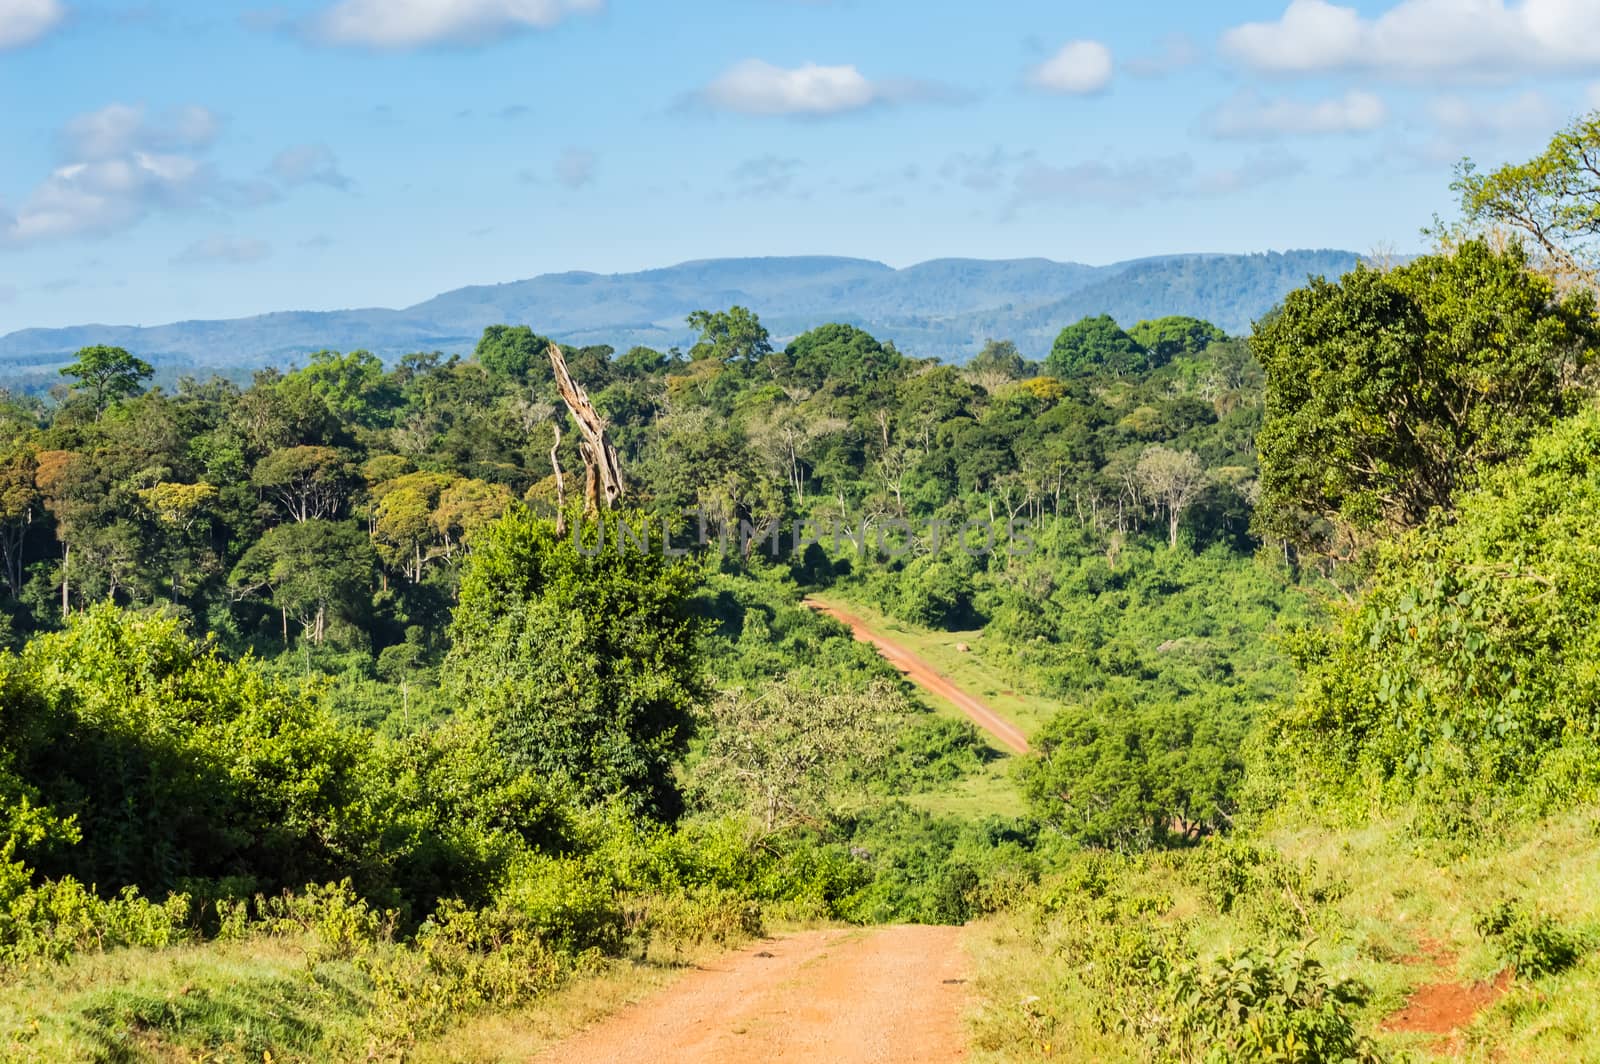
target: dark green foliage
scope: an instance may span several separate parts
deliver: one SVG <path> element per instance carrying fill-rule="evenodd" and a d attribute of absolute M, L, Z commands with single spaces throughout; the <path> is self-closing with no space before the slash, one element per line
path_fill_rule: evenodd
<path fill-rule="evenodd" d="M 1239 748 L 1248 730 L 1248 718 L 1232 717 L 1222 707 L 1193 703 L 1179 707 L 1133 705 L 1108 699 L 1086 709 L 1069 708 L 1052 719 L 1034 741 L 1037 757 L 1029 761 L 1020 782 L 1033 809 L 1072 836 L 1092 845 L 1135 850 L 1194 838 L 1226 827 L 1237 807 L 1236 793 L 1245 770 Z"/>
<path fill-rule="evenodd" d="M 4 743 L 13 769 L 54 814 L 72 817 L 78 841 L 72 846 L 27 847 L 41 870 L 112 889 L 130 884 L 158 894 L 188 879 L 238 877 L 273 888 L 344 875 L 365 865 L 367 817 L 363 741 L 322 710 L 248 664 L 225 662 L 212 649 L 191 641 L 170 619 L 138 618 L 103 606 L 78 619 L 67 631 L 38 638 L 17 658 L 0 658 L 8 721 Z"/>
<path fill-rule="evenodd" d="M 696 361 L 706 359 L 725 364 L 730 362 L 747 363 L 759 362 L 772 351 L 769 334 L 761 324 L 758 316 L 747 308 L 736 305 L 723 312 L 697 311 L 687 317 L 688 326 L 700 332 L 700 339 L 689 351 L 689 358 Z"/>
<path fill-rule="evenodd" d="M 486 328 L 474 351 L 474 358 L 491 374 L 521 384 L 553 380 L 554 372 L 548 356 L 549 339 L 534 333 L 528 326 L 493 325 Z"/>
<path fill-rule="evenodd" d="M 516 508 L 482 533 L 462 578 L 444 670 L 445 686 L 462 706 L 487 719 L 504 754 L 544 778 L 561 780 L 593 797 L 624 796 L 638 812 L 671 817 L 680 807 L 671 767 L 689 740 L 690 712 L 702 696 L 701 663 L 696 650 L 697 621 L 689 605 L 700 571 L 690 562 L 669 563 L 657 553 L 619 545 L 617 519 L 605 519 L 604 546 L 596 549 L 602 526 L 598 521 L 575 523 L 573 536 L 558 536 L 553 523 Z M 636 529 L 645 526 L 643 515 L 624 517 Z M 575 540 L 587 536 L 582 552 Z"/>
<path fill-rule="evenodd" d="M 1128 330 L 1128 336 L 1147 353 L 1151 365 L 1157 367 L 1164 365 L 1179 356 L 1201 354 L 1213 343 L 1227 340 L 1226 334 L 1211 323 L 1190 317 L 1171 316 L 1140 322 Z"/>
<path fill-rule="evenodd" d="M 1058 377 L 1071 377 L 1087 373 L 1105 373 L 1109 375 L 1121 375 L 1142 371 L 1150 365 L 1148 352 L 1108 315 L 1084 319 L 1062 330 L 1044 364 L 1045 371 Z"/>
<path fill-rule="evenodd" d="M 1180 1062 L 1251 1060 L 1278 1060 L 1309 1064 L 1375 1063 L 1384 1059 L 1373 1040 L 1357 1032 L 1353 1016 L 1368 999 L 1370 991 L 1358 981 L 1330 977 L 1320 963 L 1299 949 L 1272 946 L 1246 949 L 1203 964 L 1190 963 L 1177 966 L 1167 975 L 1163 992 L 1165 1015 L 1150 1018 L 1145 1036 L 1159 1059 Z"/>
<path fill-rule="evenodd" d="M 1528 271 L 1527 256 L 1516 246 L 1500 252 L 1471 241 L 1446 254 L 1427 256 L 1389 272 L 1361 267 L 1334 284 L 1318 278 L 1286 299 L 1283 309 L 1258 324 L 1251 344 L 1267 375 L 1267 409 L 1261 436 L 1261 499 L 1256 524 L 1266 534 L 1314 547 L 1346 550 L 1320 522 L 1363 534 L 1379 527 L 1415 527 L 1480 471 L 1520 454 L 1543 425 L 1573 409 L 1575 373 L 1588 363 L 1597 338 L 1592 297 L 1580 291 L 1559 295 L 1550 281 Z"/>

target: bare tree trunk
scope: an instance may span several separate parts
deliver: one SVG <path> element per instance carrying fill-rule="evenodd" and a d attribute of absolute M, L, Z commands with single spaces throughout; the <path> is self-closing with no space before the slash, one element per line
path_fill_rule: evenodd
<path fill-rule="evenodd" d="M 549 348 L 549 355 L 563 400 L 577 423 L 582 438 L 579 449 L 586 466 L 585 503 L 589 511 L 614 508 L 625 490 L 617 453 L 606 432 L 606 423 L 593 406 L 583 388 L 571 376 L 559 346 L 552 343 Z"/>
<path fill-rule="evenodd" d="M 549 454 L 556 481 L 557 499 L 556 531 L 558 536 L 564 535 L 566 530 L 565 511 L 565 487 L 564 474 L 559 461 L 558 452 L 562 437 L 562 430 L 559 422 L 552 422 L 554 442 Z"/>
<path fill-rule="evenodd" d="M 70 555 L 70 543 L 64 546 L 61 597 L 63 622 L 70 616 L 69 587 Z"/>

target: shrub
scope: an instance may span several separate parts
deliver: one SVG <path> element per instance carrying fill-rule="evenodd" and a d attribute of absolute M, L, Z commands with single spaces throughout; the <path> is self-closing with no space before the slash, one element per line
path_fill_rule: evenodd
<path fill-rule="evenodd" d="M 1493 943 L 1502 962 L 1512 968 L 1518 976 L 1532 978 L 1559 973 L 1570 967 L 1594 945 L 1592 939 L 1563 927 L 1553 916 L 1516 899 L 1507 899 L 1474 916 L 1474 926 L 1480 935 Z"/>
<path fill-rule="evenodd" d="M 1330 978 L 1319 963 L 1300 950 L 1274 946 L 1227 955 L 1207 963 L 1187 963 L 1174 966 L 1165 977 L 1162 1016 L 1151 1018 L 1145 1034 L 1160 1060 L 1222 1062 L 1241 1060 L 1266 1060 L 1311 1064 L 1378 1061 L 1382 1058 L 1372 1040 L 1357 1033 L 1351 1015 L 1365 1003 L 1369 991 L 1359 982 Z"/>

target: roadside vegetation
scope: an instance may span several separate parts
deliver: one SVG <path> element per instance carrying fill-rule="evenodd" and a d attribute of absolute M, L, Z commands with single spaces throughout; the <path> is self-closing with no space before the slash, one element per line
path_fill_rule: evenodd
<path fill-rule="evenodd" d="M 808 923 L 973 922 L 979 970 L 975 1046 L 992 1059 L 1360 1061 L 1448 1055 L 1582 1058 L 1600 1053 L 1600 820 L 1600 424 L 1593 287 L 1572 283 L 1595 230 L 1547 172 L 1600 138 L 1591 120 L 1563 133 L 1539 167 L 1462 175 L 1465 227 L 1406 265 L 1311 281 L 1242 340 L 1193 319 L 1068 324 L 1042 365 L 993 340 L 960 368 L 912 358 L 850 325 L 827 324 L 778 347 L 748 308 L 696 313 L 690 351 L 571 349 L 565 360 L 608 422 L 626 479 L 618 509 L 584 513 L 585 468 L 544 339 L 525 326 L 488 329 L 473 359 L 321 353 L 291 373 L 147 389 L 152 367 L 118 348 L 85 348 L 54 396 L 9 396 L 0 407 L 0 556 L 5 584 L 0 708 L 0 1057 L 21 1060 L 498 1060 L 587 1016 L 579 983 L 601 998 L 669 978 L 675 965 L 773 928 Z M 859 605 L 1027 730 L 1032 752 L 1013 759 L 919 694 L 840 625 L 803 605 L 807 594 Z M 1515 240 L 1529 196 L 1569 221 Z"/>

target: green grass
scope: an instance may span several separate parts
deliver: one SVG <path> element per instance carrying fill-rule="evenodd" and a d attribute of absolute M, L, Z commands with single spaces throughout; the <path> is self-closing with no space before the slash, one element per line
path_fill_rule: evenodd
<path fill-rule="evenodd" d="M 905 796 L 904 800 L 909 804 L 933 814 L 968 819 L 978 819 L 992 815 L 1012 818 L 1025 812 L 1023 799 L 1009 772 L 1013 763 L 1010 758 L 997 758 L 981 768 L 944 787 Z"/>
<path fill-rule="evenodd" d="M 1600 1061 L 1600 810 L 1589 808 L 1518 828 L 1506 837 L 1482 841 L 1470 848 L 1420 840 L 1402 823 L 1391 822 L 1358 829 L 1281 825 L 1256 837 L 1322 882 L 1339 886 L 1335 898 L 1311 908 L 1311 950 L 1335 975 L 1359 978 L 1373 990 L 1359 1024 L 1387 1053 L 1418 1061 L 1455 1060 Z M 987 919 L 973 930 L 976 993 L 974 1059 L 978 1061 L 1140 1059 L 1139 1046 L 1111 1039 L 1094 1027 L 1092 1002 L 1057 949 L 1059 921 L 1037 921 L 1025 908 Z M 1437 983 L 1475 984 L 1493 978 L 1504 961 L 1473 927 L 1474 916 L 1510 896 L 1525 899 L 1586 940 L 1587 951 L 1572 968 L 1558 974 L 1516 979 L 1507 993 L 1483 1010 L 1453 1041 L 1437 1035 L 1385 1031 L 1383 1025 L 1420 986 Z M 1135 865 L 1122 882 L 1127 890 L 1171 899 L 1159 919 L 1186 928 L 1186 937 L 1201 957 L 1213 957 L 1270 939 L 1250 904 L 1223 915 L 1173 866 L 1191 855 L 1175 855 Z"/>

